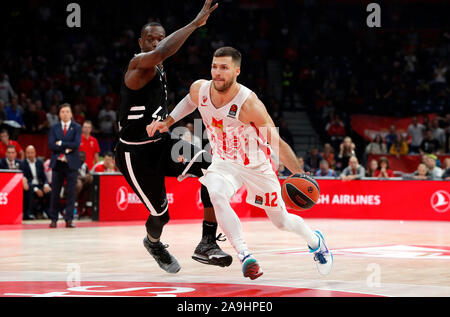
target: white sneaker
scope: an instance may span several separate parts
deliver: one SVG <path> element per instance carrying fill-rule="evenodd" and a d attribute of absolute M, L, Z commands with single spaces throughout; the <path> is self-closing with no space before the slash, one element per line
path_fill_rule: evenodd
<path fill-rule="evenodd" d="M 238 256 L 242 264 L 242 269 L 244 277 L 248 277 L 252 280 L 256 279 L 262 275 L 263 275 L 263 272 L 255 258 L 250 254 L 250 253 L 247 252 L 243 253 L 239 253 Z"/>
<path fill-rule="evenodd" d="M 310 253 L 314 253 L 314 261 L 316 261 L 316 265 L 318 270 L 320 274 L 325 275 L 329 274 L 332 268 L 333 264 L 333 257 L 332 253 L 328 249 L 325 243 L 323 236 L 320 231 L 316 230 L 315 233 L 318 236 L 319 240 L 319 246 L 315 249 L 314 250 L 308 246 L 309 250 Z"/>

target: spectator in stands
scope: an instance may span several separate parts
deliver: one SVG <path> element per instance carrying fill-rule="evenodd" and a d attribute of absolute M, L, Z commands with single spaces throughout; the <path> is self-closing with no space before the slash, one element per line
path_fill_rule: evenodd
<path fill-rule="evenodd" d="M 43 108 L 43 106 L 41 100 L 37 100 L 35 103 L 36 107 L 36 111 L 38 119 L 37 124 L 37 132 L 39 133 L 46 132 L 50 127 L 47 117 L 47 114 Z"/>
<path fill-rule="evenodd" d="M 434 68 L 433 80 L 432 85 L 434 89 L 434 92 L 438 93 L 446 87 L 446 78 L 447 68 L 444 62 L 440 61 Z"/>
<path fill-rule="evenodd" d="M 427 166 L 425 164 L 421 163 L 418 166 L 417 170 L 412 174 L 412 179 L 419 180 L 429 180 L 430 178 L 430 177 Z"/>
<path fill-rule="evenodd" d="M 339 146 L 344 139 L 346 132 L 344 124 L 342 120 L 341 121 L 338 115 L 333 115 L 330 120 L 331 121 L 326 124 L 325 128 L 329 141 L 335 150 L 337 150 Z"/>
<path fill-rule="evenodd" d="M 407 143 L 403 135 L 399 132 L 397 132 L 397 135 L 396 140 L 391 146 L 389 152 L 389 154 L 394 155 L 398 158 L 402 155 L 407 155 L 409 152 Z"/>
<path fill-rule="evenodd" d="M 92 130 L 94 126 L 90 120 L 86 120 L 82 126 L 82 131 L 81 142 L 79 150 L 85 153 L 85 161 L 90 171 L 93 167 L 93 166 L 99 162 L 99 156 L 100 148 L 97 139 L 91 135 Z"/>
<path fill-rule="evenodd" d="M 5 108 L 6 118 L 9 121 L 13 121 L 17 124 L 17 128 L 25 128 L 23 118 L 22 112 L 22 108 L 18 103 L 18 96 L 14 95 L 11 100 L 10 105 Z"/>
<path fill-rule="evenodd" d="M 5 73 L 1 72 L 0 75 L 0 99 L 1 99 L 7 104 L 9 104 L 11 99 L 15 94 L 15 93 Z"/>
<path fill-rule="evenodd" d="M 299 156 L 297 158 L 300 165 L 302 169 L 306 172 L 311 172 L 311 169 L 309 165 L 305 164 L 304 159 L 303 157 Z"/>
<path fill-rule="evenodd" d="M 305 158 L 305 162 L 310 168 L 311 169 L 311 173 L 314 174 L 320 167 L 320 163 L 323 159 L 324 158 L 320 155 L 319 150 L 317 147 L 313 147 L 310 151 L 306 156 Z"/>
<path fill-rule="evenodd" d="M 118 172 L 118 170 L 115 165 L 114 156 L 112 152 L 107 152 L 105 154 L 102 162 L 98 163 L 94 166 L 94 172 L 99 173 L 113 173 Z"/>
<path fill-rule="evenodd" d="M 23 115 L 24 127 L 24 132 L 27 133 L 36 133 L 38 132 L 38 128 L 39 120 L 36 105 L 32 102 L 25 110 Z"/>
<path fill-rule="evenodd" d="M 5 157 L 0 160 L 0 169 L 16 170 L 20 170 L 21 162 L 17 157 L 17 153 L 16 148 L 14 145 L 7 145 L 6 150 Z"/>
<path fill-rule="evenodd" d="M 335 177 L 336 175 L 335 171 L 332 169 L 330 169 L 329 164 L 327 160 L 322 160 L 320 163 L 319 169 L 315 172 L 315 176 L 320 177 Z"/>
<path fill-rule="evenodd" d="M 92 215 L 87 210 L 92 203 L 93 197 L 92 198 L 93 192 L 93 177 L 88 166 L 86 162 L 86 156 L 85 152 L 81 151 L 79 153 L 82 164 L 78 172 L 78 177 L 77 181 L 76 190 L 77 203 L 76 205 L 79 212 L 79 218 L 80 218 L 86 215 Z"/>
<path fill-rule="evenodd" d="M 82 111 L 81 104 L 76 104 L 73 109 L 74 121 L 81 125 L 83 125 L 86 119 L 84 114 Z"/>
<path fill-rule="evenodd" d="M 24 219 L 27 217 L 42 219 L 44 211 L 47 213 L 50 196 L 51 188 L 48 182 L 44 169 L 43 162 L 36 158 L 36 151 L 33 145 L 29 145 L 25 151 L 26 158 L 21 165 L 21 169 L 29 185 L 28 190 L 24 190 Z"/>
<path fill-rule="evenodd" d="M 0 132 L 0 158 L 4 158 L 6 156 L 6 152 L 7 148 L 9 145 L 13 145 L 15 148 L 20 160 L 24 160 L 25 154 L 19 143 L 13 140 L 10 140 L 8 131 L 7 130 L 3 130 L 1 131 Z"/>
<path fill-rule="evenodd" d="M 442 179 L 445 180 L 450 181 L 450 158 L 446 158 L 444 161 L 444 169 L 445 169 L 442 175 Z"/>
<path fill-rule="evenodd" d="M 322 151 L 321 155 L 328 163 L 330 168 L 333 169 L 335 168 L 336 163 L 334 155 L 334 150 L 330 143 L 325 143 L 323 149 L 323 153 Z"/>
<path fill-rule="evenodd" d="M 420 154 L 435 154 L 439 153 L 441 147 L 439 141 L 434 138 L 432 132 L 429 128 L 425 133 L 425 137 L 422 141 L 419 148 Z"/>
<path fill-rule="evenodd" d="M 47 116 L 48 126 L 50 127 L 60 122 L 59 120 L 58 111 L 58 106 L 56 105 L 51 105 L 47 114 Z"/>
<path fill-rule="evenodd" d="M 109 137 L 113 135 L 115 131 L 115 129 L 114 122 L 115 124 L 117 118 L 116 115 L 116 111 L 113 110 L 113 106 L 112 99 L 110 98 L 106 101 L 105 108 L 101 109 L 98 115 L 99 127 L 100 125 L 100 131 L 105 137 Z"/>
<path fill-rule="evenodd" d="M 0 129 L 4 129 L 5 128 L 4 121 L 6 120 L 5 103 L 1 98 L 0 100 Z"/>
<path fill-rule="evenodd" d="M 21 166 L 21 161 L 17 159 L 17 153 L 16 149 L 14 145 L 8 145 L 6 151 L 6 157 L 0 159 L 0 169 L 11 170 L 15 170 L 19 171 Z M 24 176 L 23 178 L 23 189 L 28 191 L 29 187 L 28 182 L 26 178 Z"/>
<path fill-rule="evenodd" d="M 186 124 L 186 132 L 183 134 L 182 139 L 190 143 L 191 143 L 200 148 L 202 148 L 202 140 L 196 135 L 195 134 L 194 128 L 194 124 L 189 122 L 189 123 Z"/>
<path fill-rule="evenodd" d="M 394 144 L 396 142 L 398 135 L 397 131 L 396 133 L 396 128 L 394 124 L 390 125 L 390 129 L 388 134 L 385 137 L 386 144 L 387 150 L 390 150 L 393 143 Z"/>
<path fill-rule="evenodd" d="M 365 175 L 365 168 L 360 165 L 356 156 L 351 156 L 349 159 L 348 163 L 349 165 L 343 170 L 341 174 L 341 178 L 343 181 L 356 180 L 362 179 Z"/>
<path fill-rule="evenodd" d="M 382 138 L 380 134 L 377 134 L 373 140 L 367 146 L 365 150 L 365 152 L 367 155 L 374 154 L 376 155 L 381 154 L 387 154 L 387 148 L 385 143 L 384 143 Z"/>
<path fill-rule="evenodd" d="M 408 132 L 407 130 L 408 136 L 412 137 L 411 143 L 409 148 L 410 152 L 411 153 L 415 153 L 415 154 L 419 153 L 419 149 L 421 145 L 424 136 L 425 126 L 422 124 L 418 123 L 418 119 L 416 116 L 412 118 L 412 122 L 408 127 Z"/>
<path fill-rule="evenodd" d="M 366 177 L 376 177 L 375 175 L 379 168 L 378 161 L 375 159 L 371 159 L 368 165 L 368 167 L 366 173 Z"/>
<path fill-rule="evenodd" d="M 349 158 L 353 156 L 356 156 L 356 151 L 355 153 L 356 146 L 352 141 L 352 139 L 348 136 L 346 136 L 340 145 L 339 148 L 339 152 L 337 162 L 336 169 L 341 170 L 343 169 L 343 167 L 348 165 Z"/>
<path fill-rule="evenodd" d="M 385 157 L 381 157 L 379 162 L 380 168 L 376 171 L 374 176 L 378 178 L 387 178 L 394 177 L 394 173 L 389 167 L 389 162 L 387 158 Z"/>
<path fill-rule="evenodd" d="M 436 166 L 437 157 L 434 155 L 429 155 L 431 154 L 424 156 L 424 161 L 423 163 L 427 166 L 430 179 L 434 180 L 438 180 L 442 179 L 442 176 L 444 172 L 440 167 Z"/>
<path fill-rule="evenodd" d="M 439 151 L 437 152 L 444 153 L 446 152 L 445 146 L 446 144 L 446 134 L 444 130 L 439 125 L 439 120 L 436 118 L 431 121 L 431 129 L 433 136 L 433 138 L 437 140 L 439 142 L 440 146 Z"/>

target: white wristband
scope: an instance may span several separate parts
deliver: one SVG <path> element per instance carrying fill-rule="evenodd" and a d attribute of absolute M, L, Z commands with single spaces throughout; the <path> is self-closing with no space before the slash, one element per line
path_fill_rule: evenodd
<path fill-rule="evenodd" d="M 188 95 L 179 102 L 170 114 L 170 118 L 171 116 L 173 118 L 175 122 L 177 122 L 188 115 L 195 111 L 197 109 L 197 105 L 191 100 L 190 95 L 189 93 Z"/>

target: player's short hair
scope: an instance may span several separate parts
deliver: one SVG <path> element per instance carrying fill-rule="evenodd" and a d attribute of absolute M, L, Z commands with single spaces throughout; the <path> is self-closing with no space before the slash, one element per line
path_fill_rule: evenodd
<path fill-rule="evenodd" d="M 152 22 L 150 22 L 144 25 L 141 29 L 141 36 L 142 36 L 147 27 L 157 26 L 162 27 L 161 23 L 154 21 Z"/>
<path fill-rule="evenodd" d="M 213 56 L 216 57 L 231 57 L 234 64 L 239 67 L 241 66 L 242 56 L 240 52 L 236 49 L 232 47 L 223 47 L 221 48 L 220 48 L 215 51 Z"/>
<path fill-rule="evenodd" d="M 8 145 L 6 149 L 8 150 L 9 149 L 14 149 L 15 152 L 17 152 L 17 151 L 15 146 L 11 144 L 12 145 Z"/>

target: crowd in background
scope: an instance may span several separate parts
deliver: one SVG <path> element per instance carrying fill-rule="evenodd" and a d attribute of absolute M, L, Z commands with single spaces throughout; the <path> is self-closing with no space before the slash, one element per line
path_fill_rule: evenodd
<path fill-rule="evenodd" d="M 283 117 L 283 111 L 305 108 L 322 142 L 311 147 L 305 157 L 298 157 L 306 169 L 317 176 L 349 179 L 363 177 L 391 177 L 395 175 L 384 158 L 376 162 L 367 160 L 371 154 L 393 155 L 397 157 L 413 154 L 423 155 L 422 163 L 410 178 L 448 179 L 450 160 L 440 161 L 436 155 L 450 153 L 450 74 L 449 68 L 450 32 L 448 20 L 440 3 L 393 4 L 383 10 L 383 26 L 380 30 L 369 29 L 365 24 L 367 12 L 359 3 L 324 3 L 315 0 L 295 1 L 266 1 L 257 8 L 251 8 L 252 1 L 235 1 L 225 0 L 220 2 L 220 10 L 208 24 L 194 33 L 179 52 L 165 62 L 169 86 L 169 100 L 172 107 L 185 96 L 191 83 L 198 78 L 210 78 L 208 61 L 216 48 L 226 45 L 237 47 L 243 53 L 243 64 L 239 82 L 251 88 L 264 102 L 280 131 L 281 136 L 295 149 L 292 133 Z M 116 116 L 122 75 L 131 57 L 138 52 L 139 29 L 148 21 L 161 21 L 169 34 L 190 21 L 198 11 L 199 1 L 143 3 L 139 1 L 128 1 L 125 10 L 122 3 L 79 1 L 82 9 L 82 28 L 67 28 L 64 3 L 29 0 L 6 4 L 0 16 L 9 26 L 0 30 L 3 48 L 0 53 L 0 129 L 6 131 L 1 134 L 0 159 L 13 147 L 20 162 L 28 160 L 25 152 L 16 141 L 20 134 L 46 134 L 51 126 L 59 122 L 57 110 L 59 105 L 65 102 L 72 104 L 73 120 L 89 131 L 89 136 L 96 139 L 95 154 L 87 153 L 80 183 L 89 183 L 88 175 L 103 156 L 108 158 L 113 148 L 117 131 Z M 394 124 L 386 136 L 377 135 L 372 141 L 365 141 L 352 130 L 350 116 L 356 113 L 384 115 L 403 117 L 435 113 L 435 119 L 420 123 L 414 119 L 407 131 L 398 130 Z M 191 129 L 194 115 L 180 123 Z M 280 165 L 279 175 L 289 174 L 284 167 Z M 23 20 L 32 27 L 22 28 Z"/>

